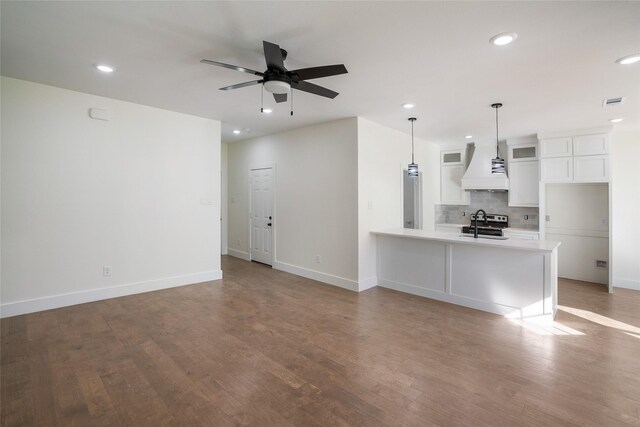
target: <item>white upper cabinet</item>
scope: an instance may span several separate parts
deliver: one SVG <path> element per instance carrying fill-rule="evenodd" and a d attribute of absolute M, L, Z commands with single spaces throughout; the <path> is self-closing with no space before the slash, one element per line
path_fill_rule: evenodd
<path fill-rule="evenodd" d="M 465 149 L 459 149 L 455 150 L 441 151 L 441 204 L 452 205 L 466 205 L 470 204 L 470 197 L 469 192 L 462 189 L 461 181 L 464 174 L 465 162 Z"/>
<path fill-rule="evenodd" d="M 570 137 L 566 138 L 559 138 L 543 139 L 539 141 L 540 146 L 541 158 L 558 157 L 565 157 L 572 156 L 573 152 L 572 139 L 573 138 Z"/>
<path fill-rule="evenodd" d="M 539 172 L 538 149 L 539 147 L 537 142 L 513 142 L 508 139 L 508 174 L 510 182 L 510 186 L 508 196 L 508 206 L 536 207 L 539 203 Z"/>
<path fill-rule="evenodd" d="M 607 134 L 600 134 L 598 135 L 592 135 L 578 136 L 573 138 L 573 155 L 576 156 L 609 154 L 609 139 Z"/>
<path fill-rule="evenodd" d="M 573 158 L 574 182 L 608 182 L 610 178 L 609 155 L 594 155 L 592 156 L 577 156 Z"/>
<path fill-rule="evenodd" d="M 540 167 L 541 173 L 542 181 L 552 183 L 573 182 L 573 161 L 572 157 L 562 157 L 560 158 L 554 158 L 542 159 Z"/>
<path fill-rule="evenodd" d="M 584 130 L 584 134 L 557 138 L 543 138 L 539 139 L 541 150 L 540 176 L 543 182 L 551 183 L 572 182 L 608 182 L 610 178 L 610 146 L 609 133 L 602 131 L 592 133 Z"/>

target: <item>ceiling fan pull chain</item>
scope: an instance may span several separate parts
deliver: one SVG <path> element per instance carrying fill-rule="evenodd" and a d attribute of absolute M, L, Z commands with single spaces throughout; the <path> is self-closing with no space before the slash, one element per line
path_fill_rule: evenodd
<path fill-rule="evenodd" d="M 264 111 L 263 107 L 264 91 L 264 87 L 262 84 L 261 89 L 261 108 L 260 110 L 262 114 Z"/>
<path fill-rule="evenodd" d="M 293 116 L 293 87 L 290 92 L 291 96 L 290 98 L 291 98 L 290 100 L 291 104 L 291 108 L 290 115 Z"/>

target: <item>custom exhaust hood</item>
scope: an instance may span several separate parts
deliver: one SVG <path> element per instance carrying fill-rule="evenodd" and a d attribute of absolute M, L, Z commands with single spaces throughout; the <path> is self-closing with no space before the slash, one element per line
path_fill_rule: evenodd
<path fill-rule="evenodd" d="M 490 143 L 486 144 L 474 143 L 475 148 L 469 166 L 463 176 L 461 181 L 462 189 L 467 190 L 496 190 L 505 191 L 509 190 L 509 180 L 506 172 L 499 174 L 492 173 L 492 160 L 496 154 L 495 145 Z"/>

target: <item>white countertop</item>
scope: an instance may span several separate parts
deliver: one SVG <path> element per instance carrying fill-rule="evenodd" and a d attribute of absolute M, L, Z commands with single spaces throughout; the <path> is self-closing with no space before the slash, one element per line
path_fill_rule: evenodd
<path fill-rule="evenodd" d="M 446 243 L 463 244 L 499 248 L 538 252 L 551 252 L 561 245 L 560 241 L 540 240 L 534 240 L 512 239 L 500 240 L 459 236 L 449 233 L 422 230 L 399 228 L 394 229 L 375 230 L 370 233 L 377 235 L 400 237 L 438 241 Z"/>

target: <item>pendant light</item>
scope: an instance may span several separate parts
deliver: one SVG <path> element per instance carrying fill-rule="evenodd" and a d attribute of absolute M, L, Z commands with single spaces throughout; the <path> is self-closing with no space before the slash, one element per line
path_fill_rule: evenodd
<path fill-rule="evenodd" d="M 414 161 L 414 123 L 417 119 L 414 117 L 408 119 L 411 123 L 411 162 L 408 166 L 407 171 L 408 169 L 408 176 L 412 177 L 416 177 L 419 175 L 418 172 L 418 166 Z"/>
<path fill-rule="evenodd" d="M 498 149 L 498 129 L 499 131 L 498 122 L 498 109 L 502 107 L 503 103 L 495 103 L 490 106 L 495 109 L 496 113 L 496 158 L 491 160 L 491 168 L 492 174 L 506 174 L 505 167 L 505 161 L 500 157 Z"/>

